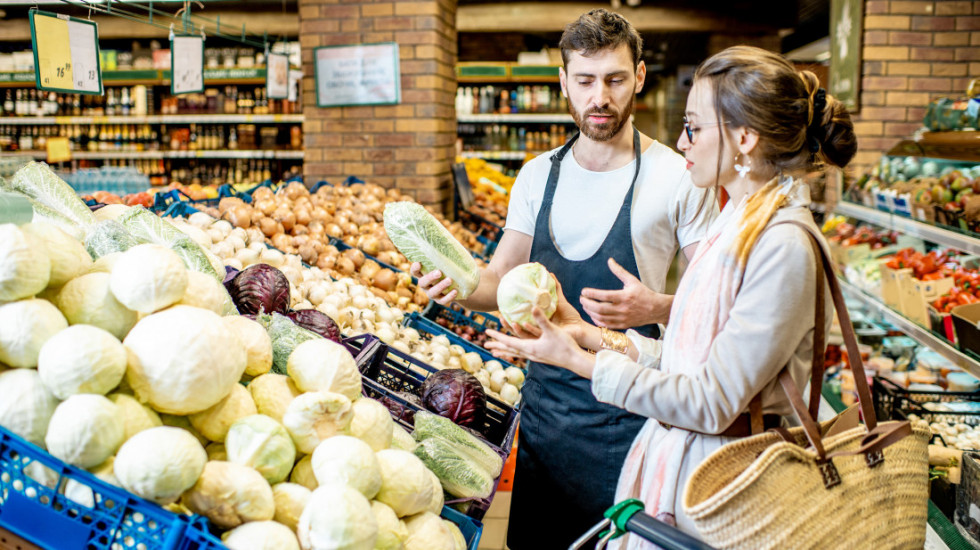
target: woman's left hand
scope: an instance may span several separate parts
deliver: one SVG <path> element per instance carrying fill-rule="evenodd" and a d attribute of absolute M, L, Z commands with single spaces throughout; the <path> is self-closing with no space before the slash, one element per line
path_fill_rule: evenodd
<path fill-rule="evenodd" d="M 585 378 L 590 378 L 595 364 L 595 357 L 579 347 L 574 338 L 565 330 L 549 320 L 540 308 L 535 307 L 531 313 L 537 325 L 537 330 L 524 329 L 524 338 L 509 336 L 493 330 L 487 330 L 487 334 L 494 340 L 487 342 L 486 346 L 495 357 L 510 356 L 524 357 L 533 361 L 565 368 Z M 527 337 L 533 332 L 540 333 L 534 340 Z"/>

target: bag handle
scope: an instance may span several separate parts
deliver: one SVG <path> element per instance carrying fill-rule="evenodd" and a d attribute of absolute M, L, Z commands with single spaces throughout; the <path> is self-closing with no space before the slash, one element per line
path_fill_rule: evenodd
<path fill-rule="evenodd" d="M 841 291 L 828 256 L 809 226 L 798 221 L 787 221 L 782 223 L 794 224 L 802 228 L 808 236 L 816 257 L 820 260 L 817 267 L 817 282 L 822 283 L 821 279 L 826 279 L 834 302 L 858 393 L 861 408 L 865 423 L 870 433 L 876 433 L 877 420 L 855 336 Z M 817 452 L 820 462 L 826 462 L 828 457 L 823 447 L 819 427 L 815 420 L 815 416 L 804 402 L 789 373 L 788 368 L 784 368 L 780 372 L 778 378 L 803 428 L 810 443 Z M 819 387 L 822 383 L 823 362 L 816 363 L 824 354 L 814 352 L 811 379 L 810 408 L 815 401 L 819 402 Z M 823 333 L 824 319 L 815 317 L 815 329 L 814 347 L 824 342 L 818 342 L 817 332 Z M 887 438 L 877 438 L 874 447 L 884 447 L 902 437 L 896 435 L 897 439 Z M 819 284 L 816 294 L 821 301 L 814 307 L 818 312 L 823 309 L 823 285 Z M 821 380 L 815 383 L 813 374 L 819 372 Z M 824 340 L 821 333 L 820 340 Z"/>

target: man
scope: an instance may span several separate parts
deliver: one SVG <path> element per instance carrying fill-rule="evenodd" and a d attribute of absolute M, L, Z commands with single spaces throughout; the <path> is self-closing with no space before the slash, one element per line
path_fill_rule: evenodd
<path fill-rule="evenodd" d="M 585 14 L 566 28 L 560 43 L 564 65 L 560 70 L 561 88 L 580 133 L 561 148 L 535 158 L 522 169 L 513 188 L 505 232 L 475 292 L 460 304 L 478 311 L 495 311 L 499 278 L 515 266 L 531 261 L 543 263 L 556 277 L 572 305 L 598 326 L 616 330 L 634 327 L 642 335 L 659 337 L 658 323 L 666 323 L 673 297 L 663 293 L 667 270 L 679 247 L 690 259 L 716 204 L 690 183 L 684 159 L 664 145 L 638 132 L 630 122 L 636 95 L 643 88 L 646 70 L 641 58 L 641 38 L 623 17 L 598 8 Z M 588 381 L 555 366 L 531 363 L 523 390 L 517 463 L 508 537 L 510 550 L 564 548 L 602 518 L 602 512 L 612 504 L 617 481 L 628 449 L 646 419 L 595 401 Z M 456 298 L 456 290 L 444 293 L 453 282 L 436 271 L 423 276 L 417 263 L 412 270 L 431 297 L 444 304 Z"/>

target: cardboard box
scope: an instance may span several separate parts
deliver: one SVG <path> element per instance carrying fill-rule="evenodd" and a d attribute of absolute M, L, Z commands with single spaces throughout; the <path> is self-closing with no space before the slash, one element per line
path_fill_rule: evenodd
<path fill-rule="evenodd" d="M 955 307 L 951 311 L 952 318 L 957 341 L 959 348 L 964 352 L 968 351 L 980 354 L 980 313 L 980 303 L 975 303 Z"/>
<path fill-rule="evenodd" d="M 892 269 L 883 264 L 880 266 L 881 276 L 881 293 L 883 302 L 892 309 L 897 311 L 902 312 L 901 299 L 903 288 L 912 284 L 908 281 L 912 278 L 912 268 Z"/>
<path fill-rule="evenodd" d="M 930 302 L 951 291 L 954 285 L 954 281 L 952 277 L 931 281 L 924 281 L 910 277 L 907 282 L 900 290 L 901 312 L 912 321 L 928 329 L 931 325 L 928 309 Z"/>

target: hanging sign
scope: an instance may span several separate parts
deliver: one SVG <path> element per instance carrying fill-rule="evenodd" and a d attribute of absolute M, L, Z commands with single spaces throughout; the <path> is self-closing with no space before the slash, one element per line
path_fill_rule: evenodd
<path fill-rule="evenodd" d="M 314 52 L 317 105 L 321 107 L 330 107 L 350 105 L 373 105 L 396 104 L 400 102 L 399 52 L 397 43 L 382 43 L 358 45 L 325 47 L 316 48 Z"/>
<path fill-rule="evenodd" d="M 288 101 L 294 102 L 298 101 L 300 95 L 302 82 L 303 72 L 300 70 L 289 70 L 289 86 Z"/>
<path fill-rule="evenodd" d="M 266 58 L 267 66 L 266 76 L 267 96 L 270 99 L 287 99 L 289 94 L 289 61 L 288 56 L 283 54 L 269 53 Z"/>
<path fill-rule="evenodd" d="M 191 35 L 176 35 L 171 38 L 171 93 L 179 94 L 204 91 L 204 40 L 201 36 Z"/>
<path fill-rule="evenodd" d="M 57 14 L 43 12 L 32 9 L 29 13 L 31 28 L 32 45 L 35 61 L 35 82 L 38 89 L 57 92 L 101 95 L 104 91 L 100 66 L 97 26 L 94 22 Z"/>

